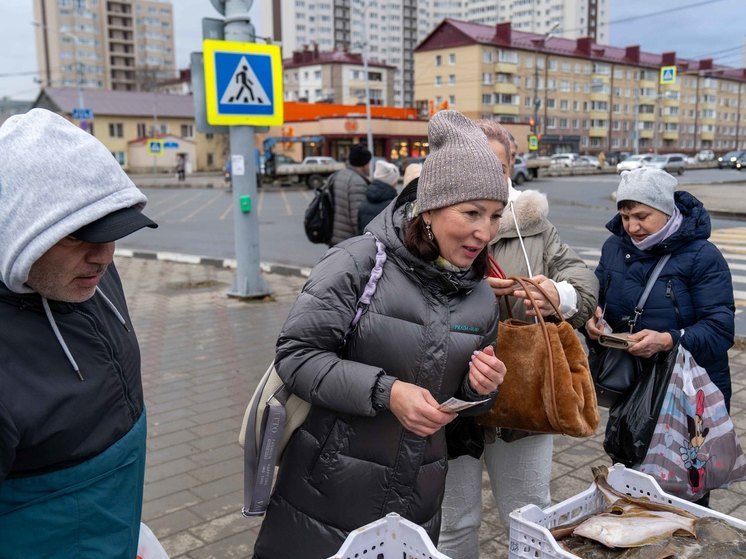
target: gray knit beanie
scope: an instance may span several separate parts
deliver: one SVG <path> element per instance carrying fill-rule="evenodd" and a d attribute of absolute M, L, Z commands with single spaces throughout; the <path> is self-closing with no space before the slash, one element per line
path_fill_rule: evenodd
<path fill-rule="evenodd" d="M 418 213 L 449 206 L 472 200 L 494 200 L 508 202 L 508 188 L 501 164 L 490 148 L 487 138 L 476 124 L 459 112 L 451 110 L 445 110 L 437 113 L 429 122 L 428 133 L 430 151 L 424 162 L 419 179 L 416 204 Z"/>
<path fill-rule="evenodd" d="M 624 201 L 632 201 L 644 204 L 660 211 L 669 216 L 673 214 L 675 205 L 674 200 L 674 192 L 678 184 L 678 180 L 667 172 L 660 169 L 649 167 L 644 167 L 634 170 L 623 172 L 616 196 L 617 203 Z"/>

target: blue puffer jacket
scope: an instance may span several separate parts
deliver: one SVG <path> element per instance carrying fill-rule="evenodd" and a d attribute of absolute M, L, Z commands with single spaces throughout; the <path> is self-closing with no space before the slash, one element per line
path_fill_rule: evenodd
<path fill-rule="evenodd" d="M 653 268 L 662 255 L 671 252 L 671 257 L 663 269 L 635 326 L 634 331 L 648 329 L 670 333 L 675 344 L 681 338 L 681 345 L 691 352 L 698 364 L 706 369 L 711 379 L 723 393 L 728 405 L 732 394 L 727 350 L 734 344 L 734 300 L 731 274 L 727 263 L 717 248 L 708 240 L 711 230 L 710 216 L 700 201 L 686 191 L 675 192 L 675 201 L 683 217 L 679 230 L 663 242 L 646 251 L 637 249 L 624 229 L 620 215 L 616 215 L 606 226 L 613 235 L 604 244 L 600 261 L 596 271 L 600 286 L 599 306 L 605 309 L 605 318 L 615 331 L 624 331 L 627 320 L 634 315 L 634 309 L 644 289 Z M 674 305 L 678 307 L 681 316 L 678 320 Z"/>

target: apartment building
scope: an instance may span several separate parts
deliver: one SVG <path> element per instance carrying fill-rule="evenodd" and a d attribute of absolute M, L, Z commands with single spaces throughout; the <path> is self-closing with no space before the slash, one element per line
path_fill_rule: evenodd
<path fill-rule="evenodd" d="M 559 36 L 591 36 L 603 41 L 608 34 L 609 11 L 606 5 L 611 0 L 312 0 L 272 0 L 265 9 L 271 15 L 273 39 L 283 44 L 283 57 L 290 58 L 293 52 L 317 45 L 321 51 L 345 51 L 362 53 L 366 45 L 369 60 L 395 66 L 393 102 L 396 106 L 413 106 L 414 94 L 413 70 L 413 51 L 418 42 L 422 40 L 444 19 L 471 20 L 489 24 L 513 19 L 515 26 L 537 33 L 552 31 Z"/>
<path fill-rule="evenodd" d="M 365 66 L 361 55 L 342 51 L 321 52 L 316 45 L 312 48 L 294 52 L 291 58 L 283 60 L 284 95 L 286 101 L 303 101 L 313 103 L 322 102 L 349 105 L 365 104 L 366 89 L 365 76 Z M 368 65 L 368 91 L 371 105 L 386 106 L 394 106 L 394 82 L 395 66 L 370 61 Z"/>
<path fill-rule="evenodd" d="M 43 87 L 76 87 L 131 91 L 151 89 L 157 81 L 175 77 L 175 60 L 173 18 L 173 7 L 170 0 L 34 0 L 33 5 L 36 28 L 36 48 L 40 81 Z"/>
<path fill-rule="evenodd" d="M 564 151 L 586 152 L 648 150 L 694 152 L 701 149 L 726 150 L 746 146 L 746 70 L 714 65 L 712 59 L 696 60 L 678 58 L 675 52 L 658 54 L 642 52 L 638 46 L 617 47 L 596 43 L 589 38 L 567 39 L 515 30 L 509 21 L 492 26 L 460 21 L 448 20 L 441 23 L 415 50 L 415 102 L 422 113 L 445 104 L 475 118 L 492 118 L 509 123 L 530 123 L 541 136 L 540 150 L 545 153 Z M 675 65 L 678 74 L 672 84 L 660 84 L 660 68 Z"/>

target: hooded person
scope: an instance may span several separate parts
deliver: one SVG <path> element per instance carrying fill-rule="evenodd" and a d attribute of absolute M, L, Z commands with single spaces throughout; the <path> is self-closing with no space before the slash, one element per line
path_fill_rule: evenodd
<path fill-rule="evenodd" d="M 114 241 L 141 228 L 157 226 L 140 212 L 147 202 L 103 144 L 62 117 L 43 109 L 34 109 L 25 114 L 10 117 L 0 128 L 0 324 L 13 326 L 0 329 L 0 540 L 7 557 L 82 557 L 133 558 L 137 550 L 144 476 L 146 427 L 140 370 L 140 355 L 120 280 L 112 261 Z"/>
<path fill-rule="evenodd" d="M 276 369 L 290 391 L 311 403 L 310 413 L 288 443 L 254 551 L 254 558 L 294 557 L 324 559 L 337 553 L 349 532 L 394 512 L 423 527 L 435 542 L 438 536 L 447 463 L 444 426 L 456 417 L 439 406 L 452 397 L 477 404 L 461 413 L 481 413 L 489 406 L 504 375 L 504 366 L 494 355 L 497 314 L 494 294 L 483 280 L 489 240 L 495 235 L 508 188 L 485 138 L 472 121 L 455 111 L 440 111 L 429 123 L 430 152 L 419 180 L 418 208 L 411 218 L 405 207 L 391 203 L 368 224 L 366 233 L 332 247 L 314 269 L 289 314 L 277 341 Z M 369 304 L 341 349 L 362 292 L 376 266 L 378 242 L 384 246 L 386 258 Z"/>
<path fill-rule="evenodd" d="M 372 158 L 371 152 L 363 144 L 353 144 L 350 149 L 347 168 L 336 172 L 330 178 L 334 201 L 334 216 L 332 234 L 330 246 L 334 245 L 358 234 L 358 214 L 361 204 L 365 201 L 368 184 L 369 165 Z"/>
<path fill-rule="evenodd" d="M 361 205 L 358 211 L 358 233 L 363 234 L 368 223 L 386 207 L 397 195 L 396 187 L 400 176 L 398 168 L 393 164 L 383 160 L 378 160 L 375 165 L 373 181 L 370 184 L 366 192 L 366 199 Z"/>

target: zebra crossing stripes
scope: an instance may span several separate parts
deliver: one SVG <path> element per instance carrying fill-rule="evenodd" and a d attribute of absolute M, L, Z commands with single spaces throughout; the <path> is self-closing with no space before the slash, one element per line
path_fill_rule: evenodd
<path fill-rule="evenodd" d="M 727 262 L 731 271 L 734 290 L 734 298 L 737 309 L 736 313 L 739 314 L 746 309 L 746 227 L 733 227 L 735 228 L 717 229 L 712 232 L 710 239 L 720 250 Z M 589 267 L 596 268 L 602 251 L 598 248 L 584 247 L 575 247 L 578 254 Z"/>

